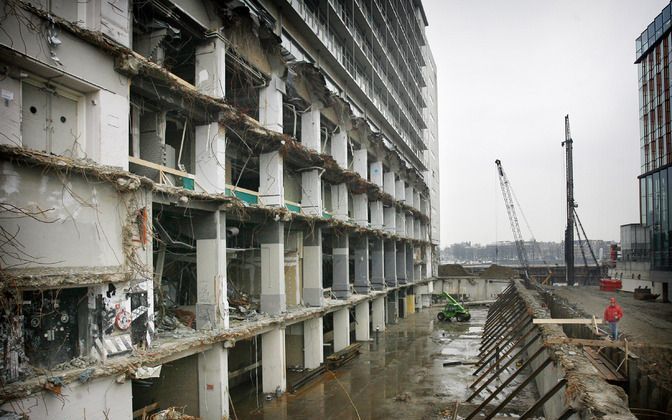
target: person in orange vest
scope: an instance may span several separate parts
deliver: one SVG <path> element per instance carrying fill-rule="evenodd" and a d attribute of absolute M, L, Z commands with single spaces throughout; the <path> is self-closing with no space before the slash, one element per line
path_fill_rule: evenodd
<path fill-rule="evenodd" d="M 610 304 L 605 308 L 604 315 L 604 320 L 609 323 L 610 327 L 610 335 L 612 340 L 617 340 L 618 336 L 618 322 L 623 318 L 623 312 L 621 307 L 616 302 L 616 300 L 613 296 L 610 300 Z"/>

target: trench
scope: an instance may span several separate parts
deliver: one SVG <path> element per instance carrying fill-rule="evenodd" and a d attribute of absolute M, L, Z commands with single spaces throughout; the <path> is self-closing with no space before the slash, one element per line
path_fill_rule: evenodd
<path fill-rule="evenodd" d="M 611 365 L 610 367 L 617 370 L 625 379 L 617 383 L 626 393 L 628 397 L 628 405 L 632 413 L 642 419 L 664 419 L 672 417 L 672 379 L 669 372 L 671 368 L 669 364 L 670 352 L 669 348 L 661 348 L 642 346 L 634 346 L 628 350 L 627 364 L 625 361 L 625 350 L 620 348 L 605 348 L 600 351 Z M 591 316 L 576 309 L 564 299 L 556 296 L 547 291 L 543 296 L 553 318 L 590 318 Z M 603 338 L 595 332 L 593 327 L 586 325 L 563 325 L 563 332 L 570 338 L 597 340 Z"/>

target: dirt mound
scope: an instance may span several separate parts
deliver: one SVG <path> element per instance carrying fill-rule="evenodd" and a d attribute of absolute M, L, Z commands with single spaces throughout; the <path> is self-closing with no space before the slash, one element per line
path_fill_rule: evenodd
<path fill-rule="evenodd" d="M 509 279 L 518 278 L 519 276 L 516 270 L 508 267 L 500 266 L 496 264 L 492 264 L 492 265 L 483 271 L 480 275 L 481 278 L 488 279 Z"/>
<path fill-rule="evenodd" d="M 472 276 L 472 274 L 468 272 L 459 264 L 443 264 L 438 266 L 438 271 L 439 277 L 459 277 Z"/>

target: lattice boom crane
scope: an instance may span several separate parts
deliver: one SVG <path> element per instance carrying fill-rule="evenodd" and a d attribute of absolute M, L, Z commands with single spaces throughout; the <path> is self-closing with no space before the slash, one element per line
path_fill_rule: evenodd
<path fill-rule="evenodd" d="M 512 230 L 516 246 L 516 250 L 518 258 L 524 272 L 524 279 L 526 286 L 530 286 L 529 265 L 527 254 L 524 246 L 524 242 L 516 213 L 510 185 L 502 166 L 501 162 L 498 158 L 495 162 L 497 167 L 500 185 Z"/>

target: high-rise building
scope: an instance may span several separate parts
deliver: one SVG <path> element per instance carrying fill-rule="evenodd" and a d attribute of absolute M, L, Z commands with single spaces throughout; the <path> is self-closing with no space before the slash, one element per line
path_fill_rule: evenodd
<path fill-rule="evenodd" d="M 420 0 L 245 0 L 228 2 L 209 0 L 30 1 L 0 0 L 0 195 L 1 353 L 2 410 L 42 418 L 130 418 L 135 410 L 176 405 L 205 420 L 228 417 L 229 389 L 257 377 L 263 393 L 281 393 L 287 388 L 287 366 L 319 367 L 327 353 L 343 349 L 430 302 L 436 268 L 439 233 L 439 185 L 436 68 L 425 34 L 427 19 Z"/>

